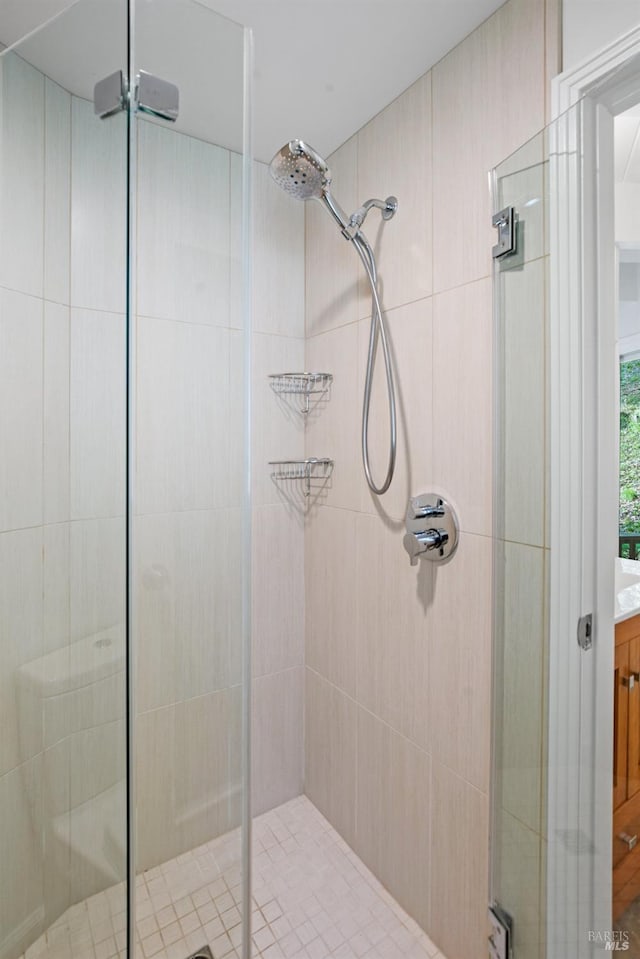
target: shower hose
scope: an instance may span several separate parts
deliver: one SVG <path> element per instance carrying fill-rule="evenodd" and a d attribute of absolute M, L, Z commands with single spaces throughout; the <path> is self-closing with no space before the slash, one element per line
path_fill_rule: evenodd
<path fill-rule="evenodd" d="M 395 393 L 389 339 L 377 289 L 377 272 L 374 254 L 364 235 L 359 231 L 353 238 L 353 242 L 365 269 L 370 285 L 372 297 L 372 309 L 363 405 L 361 440 L 364 471 L 370 490 L 377 495 L 382 495 L 388 490 L 394 474 L 396 457 L 397 435 Z M 387 471 L 383 483 L 378 487 L 373 480 L 369 457 L 369 423 L 372 383 L 378 336 L 381 340 L 386 375 L 389 415 L 389 430 L 390 438 Z"/>

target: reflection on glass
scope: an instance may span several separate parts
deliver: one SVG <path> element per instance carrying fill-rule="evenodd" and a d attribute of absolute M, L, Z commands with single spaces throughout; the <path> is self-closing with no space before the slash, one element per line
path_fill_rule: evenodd
<path fill-rule="evenodd" d="M 545 504 L 549 465 L 546 415 L 548 378 L 546 346 L 548 319 L 548 188 L 549 172 L 547 136 L 542 132 L 495 170 L 494 209 L 513 206 L 518 216 L 516 253 L 495 263 L 494 294 L 497 307 L 496 323 L 498 407 L 495 435 L 500 446 L 497 462 L 495 574 L 494 686 L 491 878 L 491 900 L 513 920 L 513 953 L 525 959 L 537 959 L 545 954 L 545 865 L 546 683 L 548 637 L 546 586 L 549 564 Z"/>
<path fill-rule="evenodd" d="M 127 955 L 127 761 L 136 766 L 137 937 L 146 956 L 170 946 L 186 955 L 221 936 L 240 953 L 243 947 L 243 597 L 242 554 L 245 337 L 242 304 L 242 234 L 244 30 L 192 0 L 156 0 L 138 5 L 135 66 L 178 87 L 181 108 L 175 124 L 152 115 L 118 113 L 98 118 L 92 101 L 95 83 L 127 66 L 127 0 L 82 0 L 0 58 L 0 449 L 0 959 L 90 957 Z M 132 596 L 136 633 L 130 637 L 137 663 L 135 755 L 127 757 L 127 520 L 134 533 Z M 133 262 L 136 301 L 129 316 L 127 269 Z M 136 249 L 127 249 L 128 212 L 135 221 Z M 133 489 L 127 490 L 128 452 L 137 465 Z M 136 416 L 128 435 L 127 418 L 135 399 Z"/>
<path fill-rule="evenodd" d="M 111 955 L 124 954 L 126 935 L 125 593 L 126 335 L 126 123 L 123 114 L 105 124 L 94 117 L 91 99 L 96 70 L 126 56 L 126 2 L 99 4 L 86 0 L 0 57 L 0 200 L 3 213 L 0 270 L 0 584 L 0 957 L 13 959 L 28 949 L 43 955 L 89 955 L 100 938 Z"/>
<path fill-rule="evenodd" d="M 163 945 L 186 957 L 208 942 L 220 956 L 233 947 L 241 952 L 243 899 L 242 876 L 242 522 L 244 334 L 241 301 L 243 29 L 191 0 L 160 0 L 137 8 L 135 70 L 149 72 L 179 88 L 179 114 L 175 123 L 140 113 L 136 116 L 136 399 L 137 407 L 135 517 L 137 687 L 136 692 L 136 868 L 138 873 L 136 927 L 144 953 Z"/>

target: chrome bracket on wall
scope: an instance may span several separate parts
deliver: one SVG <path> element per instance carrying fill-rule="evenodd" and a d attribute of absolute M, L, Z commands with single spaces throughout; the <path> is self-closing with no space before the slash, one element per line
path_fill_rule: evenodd
<path fill-rule="evenodd" d="M 125 110 L 128 93 L 128 85 L 121 69 L 112 74 L 95 84 L 94 89 L 94 114 L 103 119 Z"/>
<path fill-rule="evenodd" d="M 138 110 L 156 117 L 173 122 L 177 120 L 179 112 L 179 88 L 174 84 L 141 70 L 136 79 L 135 102 Z"/>
<path fill-rule="evenodd" d="M 492 254 L 494 259 L 499 259 L 516 252 L 516 213 L 514 207 L 506 207 L 492 217 L 492 224 L 498 231 L 498 243 L 492 248 Z"/>
<path fill-rule="evenodd" d="M 177 120 L 179 113 L 179 88 L 174 84 L 141 70 L 136 78 L 133 99 L 136 110 L 172 122 Z M 94 113 L 104 119 L 124 110 L 128 99 L 132 92 L 122 71 L 117 71 L 95 84 L 94 90 Z"/>
<path fill-rule="evenodd" d="M 513 919 L 499 906 L 495 904 L 488 910 L 490 933 L 488 938 L 490 959 L 510 959 L 513 930 Z"/>
<path fill-rule="evenodd" d="M 593 644 L 593 614 L 589 613 L 579 619 L 577 632 L 579 645 L 582 650 L 587 651 L 591 649 Z"/>

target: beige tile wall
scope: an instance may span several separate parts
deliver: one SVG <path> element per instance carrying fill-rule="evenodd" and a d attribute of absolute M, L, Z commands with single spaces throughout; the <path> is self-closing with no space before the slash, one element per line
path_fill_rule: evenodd
<path fill-rule="evenodd" d="M 449 959 L 485 957 L 488 861 L 492 522 L 492 282 L 489 170 L 545 125 L 546 78 L 557 46 L 553 15 L 547 16 L 543 0 L 510 0 L 494 15 L 330 157 L 336 198 L 349 210 L 371 195 L 399 197 L 398 215 L 382 227 L 373 213 L 364 228 L 377 253 L 396 366 L 399 420 L 397 476 L 390 492 L 379 500 L 371 496 L 362 477 L 359 427 L 370 304 L 356 257 L 319 205 L 307 204 L 306 314 L 307 366 L 335 374 L 331 400 L 308 425 L 306 454 L 335 457 L 332 485 L 307 517 L 305 551 L 306 603 L 306 792 L 407 909 L 425 928 Z M 462 533 L 458 553 L 449 565 L 410 567 L 402 546 L 403 522 L 408 496 L 431 490 L 446 493 L 457 509 Z M 378 364 L 373 402 L 372 453 L 376 476 L 384 471 L 387 430 L 382 367 Z M 513 803 L 527 802 L 514 781 Z"/>
<path fill-rule="evenodd" d="M 243 356 L 239 216 L 241 200 L 241 158 L 227 150 L 143 121 L 139 131 L 137 409 L 137 706 L 139 715 L 138 770 L 138 868 L 146 869 L 202 843 L 240 823 L 241 810 L 242 571 L 240 554 L 243 451 Z M 301 457 L 304 449 L 304 418 L 296 407 L 273 394 L 267 375 L 304 367 L 304 210 L 274 188 L 264 164 L 253 164 L 254 225 L 253 331 L 252 335 L 253 665 L 254 745 L 253 806 L 256 814 L 300 794 L 303 778 L 304 608 L 304 529 L 299 509 L 270 478 L 269 459 Z M 164 182 L 170 202 L 157 206 L 158 187 Z"/>
<path fill-rule="evenodd" d="M 254 163 L 254 243 L 252 373 L 252 459 L 253 551 L 252 570 L 253 774 L 252 791 L 253 813 L 257 815 L 301 793 L 304 773 L 304 525 L 298 490 L 272 481 L 269 460 L 303 457 L 305 420 L 296 401 L 276 395 L 271 388 L 268 375 L 304 369 L 305 312 L 304 308 L 305 244 L 304 207 L 274 187 L 265 164 Z"/>

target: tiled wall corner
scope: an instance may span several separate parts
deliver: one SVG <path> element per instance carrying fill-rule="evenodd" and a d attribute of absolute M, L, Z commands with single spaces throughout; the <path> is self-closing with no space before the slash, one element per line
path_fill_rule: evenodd
<path fill-rule="evenodd" d="M 252 746 L 253 765 L 252 780 L 252 813 L 256 816 L 302 793 L 304 773 L 304 667 L 301 665 L 278 672 L 260 676 L 253 681 L 253 723 Z"/>
<path fill-rule="evenodd" d="M 330 481 L 322 492 L 320 502 L 328 506 L 354 510 L 359 508 L 360 492 L 360 461 L 353 453 L 359 450 L 359 422 L 361 399 L 358 392 L 358 322 L 333 328 L 309 338 L 306 344 L 305 369 L 332 374 L 334 378 L 328 400 L 314 408 L 308 418 L 305 435 L 306 455 L 310 457 L 330 457 L 336 463 Z M 343 256 L 354 252 L 345 246 L 341 251 Z"/>
<path fill-rule="evenodd" d="M 305 671 L 305 792 L 320 811 L 334 826 L 351 846 L 355 847 L 356 825 L 357 728 L 357 705 L 353 699 L 324 679 L 308 666 Z"/>
<path fill-rule="evenodd" d="M 303 205 L 291 201 L 273 182 L 264 163 L 253 164 L 255 198 L 252 361 L 251 386 L 253 407 L 251 484 L 253 505 L 252 567 L 252 642 L 253 762 L 252 805 L 256 815 L 301 794 L 304 774 L 304 518 L 300 485 L 274 482 L 270 460 L 303 458 L 305 420 L 298 397 L 278 395 L 271 387 L 270 374 L 304 371 L 305 296 L 304 281 L 305 232 Z"/>

